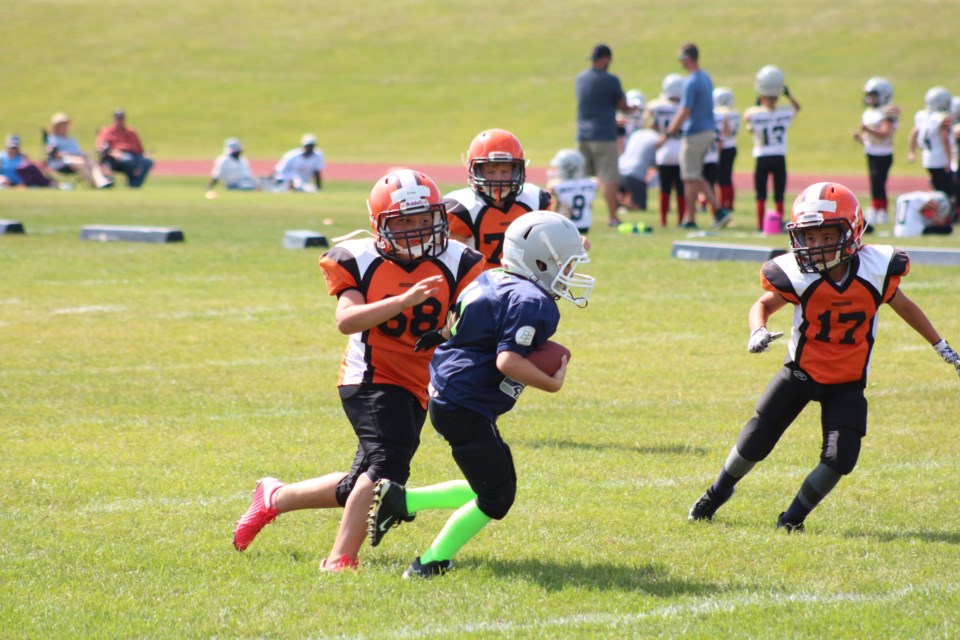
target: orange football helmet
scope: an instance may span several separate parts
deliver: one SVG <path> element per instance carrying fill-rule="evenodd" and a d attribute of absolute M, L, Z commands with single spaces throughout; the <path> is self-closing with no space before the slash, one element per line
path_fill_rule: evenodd
<path fill-rule="evenodd" d="M 447 248 L 449 232 L 446 210 L 440 191 L 432 179 L 418 171 L 407 169 L 394 169 L 376 182 L 367 201 L 368 211 L 378 250 L 388 257 L 408 262 L 441 255 Z M 430 214 L 432 218 L 430 225 L 401 230 L 390 228 L 390 221 L 395 218 Z"/>
<path fill-rule="evenodd" d="M 468 150 L 466 159 L 469 186 L 485 200 L 501 201 L 516 197 L 520 192 L 525 182 L 525 162 L 522 146 L 517 138 L 510 132 L 500 129 L 491 129 L 482 132 L 475 137 Z M 507 180 L 496 180 L 484 178 L 482 168 L 484 164 L 507 163 L 512 165 L 511 177 Z"/>
<path fill-rule="evenodd" d="M 819 273 L 836 266 L 853 257 L 862 245 L 861 240 L 865 227 L 864 217 L 858 199 L 847 187 L 834 182 L 821 182 L 807 187 L 797 198 L 793 205 L 791 220 L 786 226 L 791 238 L 791 249 L 803 273 Z M 806 246 L 803 232 L 812 228 L 821 228 L 836 226 L 840 237 L 835 245 L 812 247 Z"/>

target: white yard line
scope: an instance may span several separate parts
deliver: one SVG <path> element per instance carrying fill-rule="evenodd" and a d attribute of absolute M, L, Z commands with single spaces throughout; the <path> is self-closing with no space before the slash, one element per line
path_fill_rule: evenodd
<path fill-rule="evenodd" d="M 733 596 L 709 597 L 696 597 L 687 603 L 671 605 L 635 613 L 585 613 L 525 622 L 469 622 L 457 625 L 444 626 L 434 625 L 401 629 L 393 633 L 380 629 L 375 636 L 379 639 L 394 639 L 436 637 L 454 637 L 466 633 L 488 633 L 495 634 L 522 631 L 541 631 L 549 634 L 550 629 L 573 629 L 584 626 L 601 627 L 605 629 L 623 631 L 645 620 L 700 617 L 713 614 L 725 614 L 744 608 L 777 609 L 798 604 L 837 606 L 845 604 L 873 604 L 897 602 L 916 592 L 934 592 L 951 594 L 957 591 L 959 586 L 950 582 L 919 587 L 909 586 L 898 590 L 875 594 L 842 593 L 836 594 L 789 593 L 747 593 Z"/>

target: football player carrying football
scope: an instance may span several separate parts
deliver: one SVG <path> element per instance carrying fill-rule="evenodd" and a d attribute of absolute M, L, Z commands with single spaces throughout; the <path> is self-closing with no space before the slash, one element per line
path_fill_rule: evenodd
<path fill-rule="evenodd" d="M 431 391 L 429 410 L 434 428 L 450 443 L 452 455 L 466 479 L 411 490 L 390 479 L 380 480 L 375 490 L 375 499 L 368 523 L 371 542 L 375 547 L 390 528 L 426 509 L 456 509 L 430 547 L 410 564 L 403 576 L 429 578 L 449 571 L 454 554 L 491 521 L 505 518 L 514 501 L 518 479 L 509 447 L 501 437 L 497 424 L 498 417 L 512 409 L 526 385 L 554 393 L 562 387 L 566 371 L 566 359 L 551 377 L 526 358 L 554 334 L 561 316 L 555 300 L 561 298 L 585 307 L 594 283 L 593 277 L 576 273 L 578 266 L 589 261 L 575 226 L 569 219 L 550 211 L 536 211 L 520 217 L 505 231 L 503 268 L 485 271 L 457 300 L 456 319 L 450 331 L 451 337 L 437 348 L 430 365 Z"/>
<path fill-rule="evenodd" d="M 449 193 L 445 198 L 450 224 L 450 237 L 476 249 L 486 258 L 486 269 L 500 267 L 505 230 L 518 217 L 528 212 L 550 208 L 550 193 L 526 181 L 524 152 L 519 140 L 510 132 L 500 129 L 489 129 L 478 134 L 470 144 L 465 161 L 469 187 Z"/>
<path fill-rule="evenodd" d="M 345 508 L 338 533 L 328 557 L 321 564 L 321 571 L 334 572 L 357 568 L 375 483 L 383 478 L 406 483 L 426 415 L 428 370 L 432 349 L 414 353 L 417 338 L 442 326 L 454 301 L 482 271 L 482 256 L 458 242 L 448 240 L 446 209 L 436 184 L 421 172 L 397 168 L 377 181 L 367 201 L 373 238 L 343 240 L 318 260 L 330 295 L 338 298 L 335 315 L 338 330 L 349 336 L 340 368 L 338 389 L 344 411 L 350 421 L 359 441 L 352 469 L 286 485 L 271 477 L 258 480 L 250 507 L 238 522 L 234 534 L 234 547 L 243 552 L 263 527 L 282 513 L 300 509 Z"/>
<path fill-rule="evenodd" d="M 809 473 L 789 508 L 780 514 L 775 525 L 788 531 L 803 531 L 805 518 L 856 464 L 867 425 L 867 403 L 864 393 L 880 304 L 886 303 L 960 373 L 960 356 L 941 338 L 922 310 L 899 288 L 900 279 L 909 273 L 909 256 L 891 246 L 860 244 L 865 224 L 858 200 L 850 190 L 840 184 L 824 182 L 807 187 L 794 202 L 789 230 L 792 252 L 766 262 L 761 269 L 761 284 L 766 291 L 749 310 L 749 352 L 760 353 L 783 334 L 767 331 L 768 317 L 790 303 L 795 307 L 786 363 L 757 402 L 755 415 L 744 426 L 715 483 L 689 509 L 689 520 L 711 520 L 719 507 L 731 497 L 738 482 L 771 452 L 784 432 L 811 400 L 821 404 L 822 445 L 819 464 Z"/>

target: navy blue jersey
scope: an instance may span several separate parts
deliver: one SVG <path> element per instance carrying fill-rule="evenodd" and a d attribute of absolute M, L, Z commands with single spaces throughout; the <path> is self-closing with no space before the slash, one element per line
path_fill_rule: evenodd
<path fill-rule="evenodd" d="M 431 397 L 434 402 L 466 408 L 488 418 L 491 422 L 514 406 L 524 386 L 505 376 L 496 368 L 496 357 L 502 351 L 515 351 L 524 357 L 547 341 L 556 331 L 561 315 L 553 297 L 531 281 L 505 272 L 501 269 L 493 269 L 483 273 L 461 293 L 455 305 L 459 318 L 451 338 L 437 348 L 430 363 Z"/>

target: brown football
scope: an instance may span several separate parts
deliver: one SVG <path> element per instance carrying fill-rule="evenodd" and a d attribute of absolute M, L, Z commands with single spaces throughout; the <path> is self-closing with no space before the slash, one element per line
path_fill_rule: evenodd
<path fill-rule="evenodd" d="M 541 370 L 551 376 L 560 368 L 562 356 L 566 356 L 569 363 L 571 355 L 571 351 L 564 346 L 554 341 L 548 340 L 541 346 L 526 357 Z"/>

